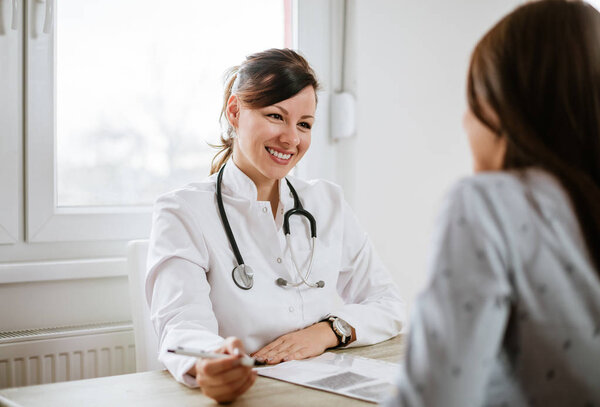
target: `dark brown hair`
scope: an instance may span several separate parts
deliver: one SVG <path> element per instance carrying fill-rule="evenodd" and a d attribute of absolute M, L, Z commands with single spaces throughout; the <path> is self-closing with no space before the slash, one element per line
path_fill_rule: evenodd
<path fill-rule="evenodd" d="M 234 92 L 243 105 L 252 109 L 269 106 L 292 97 L 308 86 L 312 86 L 316 92 L 319 88 L 315 73 L 306 60 L 298 53 L 290 49 L 270 49 L 265 51 L 253 54 L 247 57 L 241 65 L 230 68 L 226 75 L 223 103 L 220 119 L 226 128 L 221 137 L 221 144 L 214 147 L 219 149 L 212 161 L 210 174 L 217 172 L 233 153 L 233 128 L 226 119 L 225 114 L 229 98 Z"/>
<path fill-rule="evenodd" d="M 520 170 L 530 167 L 542 168 L 555 176 L 566 190 L 573 206 L 591 258 L 596 270 L 600 272 L 600 14 L 590 5 L 581 1 L 541 0 L 520 6 L 501 20 L 480 40 L 472 54 L 468 75 L 467 94 L 469 107 L 478 118 L 501 137 L 506 137 L 507 149 L 503 165 L 504 170 Z M 485 112 L 484 105 L 489 106 L 498 116 L 499 126 Z"/>

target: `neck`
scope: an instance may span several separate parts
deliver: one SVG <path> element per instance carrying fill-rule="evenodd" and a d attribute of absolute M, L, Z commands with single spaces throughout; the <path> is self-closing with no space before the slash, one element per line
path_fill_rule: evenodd
<path fill-rule="evenodd" d="M 257 192 L 257 201 L 268 201 L 271 203 L 272 211 L 275 216 L 279 201 L 279 180 L 275 180 L 267 178 L 257 171 L 248 171 L 238 164 L 234 150 L 233 160 L 236 166 L 250 178 L 256 186 Z"/>
<path fill-rule="evenodd" d="M 257 200 L 262 201 L 272 201 L 274 197 L 278 202 L 279 194 L 279 182 L 271 180 L 269 182 L 257 183 L 255 180 L 255 184 L 257 189 Z"/>

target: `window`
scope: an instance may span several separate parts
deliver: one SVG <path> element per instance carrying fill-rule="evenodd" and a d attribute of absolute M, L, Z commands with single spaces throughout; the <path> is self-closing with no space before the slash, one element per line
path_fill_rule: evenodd
<path fill-rule="evenodd" d="M 258 1 L 232 0 L 209 2 L 190 0 L 132 0 L 96 2 L 87 0 L 15 0 L 0 2 L 0 141 L 0 256 L 5 270 L 13 270 L 10 263 L 59 259 L 81 259 L 123 255 L 126 240 L 147 237 L 151 226 L 151 203 L 159 193 L 205 176 L 212 153 L 206 144 L 217 140 L 219 129 L 218 121 L 223 71 L 251 52 L 273 46 L 291 46 L 304 54 L 315 69 L 322 84 L 311 151 L 305 156 L 298 171 L 301 176 L 333 178 L 335 165 L 331 159 L 333 147 L 328 138 L 328 102 L 331 44 L 332 2 L 317 0 L 262 0 Z"/>
<path fill-rule="evenodd" d="M 20 188 L 21 184 L 20 171 L 20 165 L 22 125 L 21 112 L 22 100 L 22 71 L 23 67 L 22 54 L 22 26 L 21 11 L 9 2 L 0 2 L 0 53 L 1 57 L 0 62 L 0 221 L 0 244 L 11 244 L 19 240 L 19 213 L 21 201 Z"/>
<path fill-rule="evenodd" d="M 221 103 L 223 74 L 226 68 L 240 62 L 247 54 L 271 47 L 291 46 L 291 9 L 289 1 L 279 0 L 202 2 L 195 0 L 136 0 L 104 1 L 61 0 L 55 4 L 31 1 L 28 43 L 28 121 L 27 170 L 28 178 L 27 239 L 32 242 L 86 240 L 127 239 L 146 237 L 149 231 L 151 204 L 159 194 L 206 176 L 213 153 L 208 143 L 217 143 L 220 132 L 218 118 Z"/>
<path fill-rule="evenodd" d="M 158 1 L 137 0 L 92 2 L 77 0 L 61 0 L 57 13 L 57 80 L 56 85 L 57 207 L 150 205 L 159 194 L 205 177 L 214 151 L 207 143 L 218 143 L 220 131 L 217 119 L 220 111 L 224 69 L 240 62 L 249 53 L 266 48 L 292 46 L 285 43 L 286 21 L 284 2 L 280 0 L 202 2 L 195 0 Z"/>

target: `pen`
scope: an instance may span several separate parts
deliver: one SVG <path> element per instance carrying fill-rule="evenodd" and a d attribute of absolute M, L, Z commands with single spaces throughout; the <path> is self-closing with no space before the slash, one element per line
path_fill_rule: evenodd
<path fill-rule="evenodd" d="M 210 352 L 178 346 L 177 348 L 173 349 L 167 349 L 168 352 L 180 355 L 191 356 L 203 359 L 220 359 L 229 357 L 234 355 Z M 249 367 L 257 365 L 255 359 L 247 355 L 243 355 L 240 361 L 241 365 Z"/>

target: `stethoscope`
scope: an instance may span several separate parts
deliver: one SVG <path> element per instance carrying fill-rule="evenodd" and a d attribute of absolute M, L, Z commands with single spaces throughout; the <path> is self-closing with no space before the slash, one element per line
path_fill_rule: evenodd
<path fill-rule="evenodd" d="M 295 269 L 301 280 L 296 283 L 291 283 L 282 278 L 277 278 L 275 282 L 279 287 L 297 287 L 303 284 L 315 288 L 322 288 L 326 284 L 321 280 L 313 284 L 308 280 L 311 274 L 314 256 L 315 244 L 317 235 L 316 230 L 316 222 L 314 218 L 308 211 L 304 209 L 295 190 L 287 178 L 285 179 L 294 199 L 294 207 L 286 212 L 284 216 L 283 228 L 287 244 L 290 249 L 292 259 Z M 241 289 L 248 290 L 253 287 L 254 279 L 254 272 L 251 267 L 245 264 L 238 247 L 226 215 L 222 199 L 221 188 L 222 178 L 225 166 L 225 163 L 219 171 L 217 178 L 216 191 L 217 202 L 219 211 L 224 228 L 238 264 L 232 271 L 232 277 L 235 284 Z M 311 252 L 309 264 L 306 274 L 303 276 L 297 264 L 296 258 L 290 240 L 290 235 L 289 218 L 294 215 L 304 216 L 309 220 L 311 236 Z"/>

